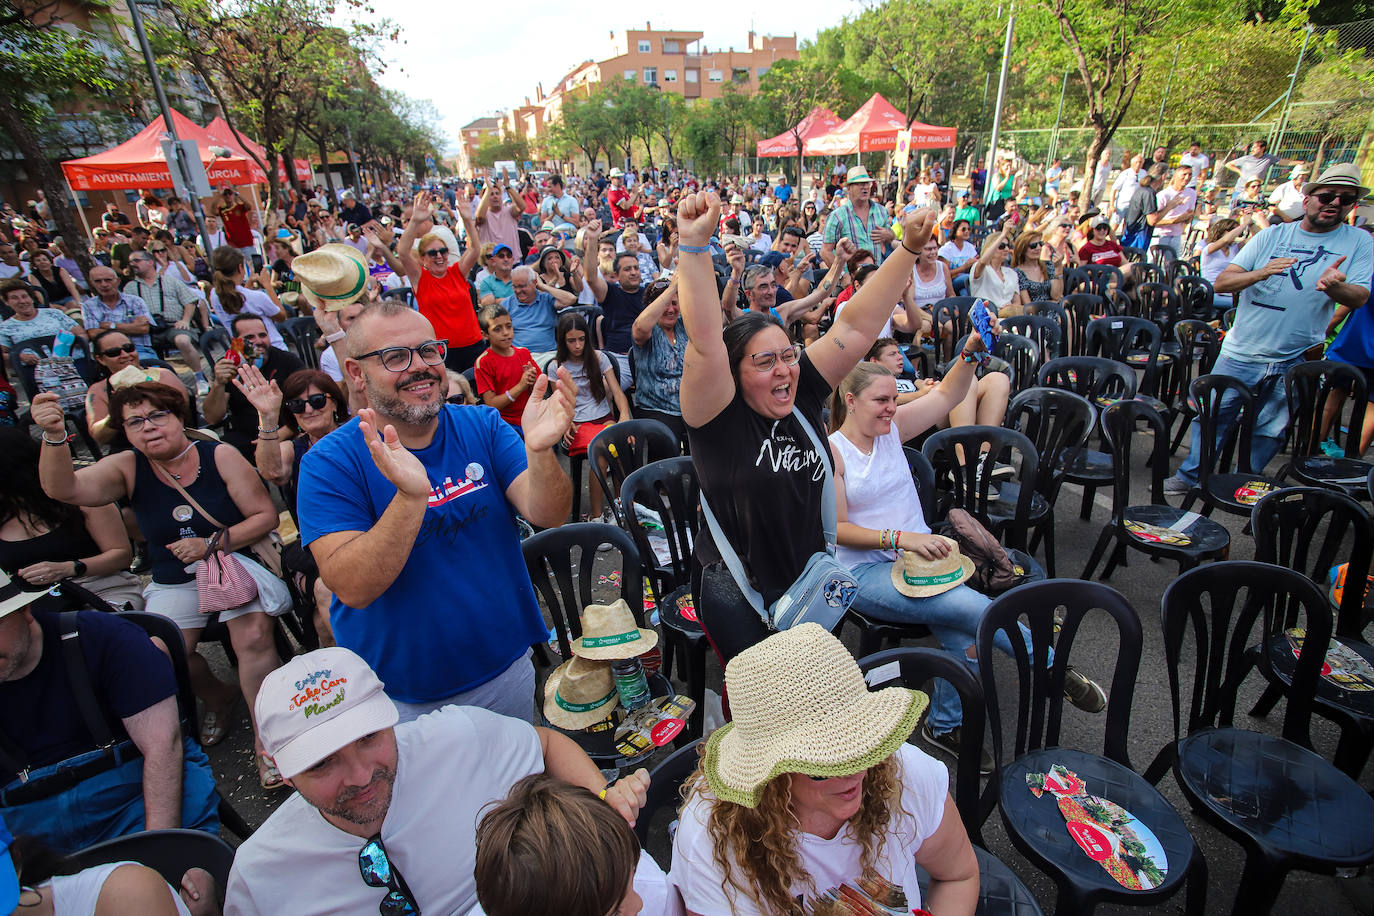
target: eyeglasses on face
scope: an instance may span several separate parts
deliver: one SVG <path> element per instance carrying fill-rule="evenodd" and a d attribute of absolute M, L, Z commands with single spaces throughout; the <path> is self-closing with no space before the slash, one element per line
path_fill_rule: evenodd
<path fill-rule="evenodd" d="M 302 398 L 294 398 L 286 402 L 287 408 L 294 414 L 303 414 L 308 406 L 316 411 L 323 410 L 328 402 L 329 396 L 323 393 L 314 393 Z"/>
<path fill-rule="evenodd" d="M 1357 202 L 1359 195 L 1355 192 L 1322 191 L 1311 194 L 1317 201 L 1323 205 L 1328 205 L 1335 201 L 1340 207 L 1350 206 Z"/>
<path fill-rule="evenodd" d="M 1012 246 L 1006 242 L 1002 242 L 997 245 L 997 250 L 1004 250 L 1008 249 Z"/>
<path fill-rule="evenodd" d="M 1030 249 L 1039 249 L 1045 244 L 1041 241 L 1036 241 L 1034 242 L 1028 243 L 1027 248 Z"/>
<path fill-rule="evenodd" d="M 126 342 L 125 344 L 111 347 L 100 351 L 100 355 L 112 359 L 117 357 L 122 353 L 132 353 L 136 351 L 136 345 L 131 342 Z"/>
<path fill-rule="evenodd" d="M 424 252 L 424 255 L 428 257 L 439 258 L 446 258 L 449 253 L 449 249 L 446 247 L 440 247 L 428 250 Z"/>
<path fill-rule="evenodd" d="M 797 364 L 801 356 L 802 348 L 796 345 L 792 345 L 779 350 L 772 350 L 749 354 L 749 358 L 757 372 L 770 372 L 780 359 L 785 366 L 792 366 Z"/>
<path fill-rule="evenodd" d="M 425 365 L 432 366 L 443 363 L 447 352 L 447 340 L 434 340 L 423 343 L 416 347 L 407 347 L 401 346 L 381 348 L 358 356 L 359 360 L 375 357 L 379 358 L 384 368 L 395 373 L 407 371 L 413 363 L 414 356 L 418 356 Z"/>
<path fill-rule="evenodd" d="M 370 839 L 360 850 L 358 862 L 361 877 L 370 888 L 386 888 L 388 892 L 379 905 L 379 916 L 419 916 L 420 909 L 399 870 L 393 869 L 379 833 Z"/>
<path fill-rule="evenodd" d="M 167 410 L 155 410 L 144 416 L 131 416 L 124 419 L 123 424 L 124 429 L 129 432 L 142 431 L 148 423 L 159 428 L 172 414 Z"/>

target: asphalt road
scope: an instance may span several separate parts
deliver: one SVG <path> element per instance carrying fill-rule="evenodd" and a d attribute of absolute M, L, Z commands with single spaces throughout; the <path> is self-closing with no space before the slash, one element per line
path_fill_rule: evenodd
<path fill-rule="evenodd" d="M 1159 622 L 1160 600 L 1165 589 L 1178 573 L 1171 563 L 1155 563 L 1133 550 L 1127 567 L 1117 569 L 1108 583 L 1127 597 L 1141 618 L 1144 637 L 1140 672 L 1134 691 L 1128 744 L 1134 768 L 1141 773 L 1172 734 L 1171 710 Z M 255 827 L 288 795 L 284 792 L 267 793 L 260 789 L 253 764 L 247 716 L 240 705 L 239 718 L 228 740 L 209 752 L 219 784 L 238 811 Z M 1288 876 L 1273 912 L 1320 914 L 1370 913 L 1373 899 L 1369 877 L 1337 877 L 1295 871 Z M 1243 864 L 1241 848 L 1192 814 L 1170 774 L 1159 787 L 1183 816 L 1206 858 L 1210 872 L 1207 913 L 1229 913 Z M 1096 536 L 1109 517 L 1111 493 L 1100 490 L 1090 522 L 1078 519 L 1082 491 L 1069 483 L 1055 506 L 1059 575 L 1080 576 Z M 1115 661 L 1116 638 L 1100 616 L 1086 620 L 1073 651 L 1074 666 L 1108 686 Z M 1012 868 L 1029 887 L 1047 913 L 1054 909 L 1054 885 L 1013 848 L 996 812 L 987 821 L 984 832 L 988 848 Z M 1103 737 L 1102 720 L 1066 706 L 1063 745 L 1101 751 Z M 1213 516 L 1232 532 L 1232 558 L 1251 559 L 1255 549 L 1239 517 L 1218 513 Z M 1312 731 L 1317 751 L 1330 760 L 1337 735 L 1334 725 L 1314 717 Z M 1277 735 L 1283 704 L 1265 720 L 1238 714 L 1237 726 Z M 670 856 L 666 833 L 652 840 L 649 851 L 666 866 Z M 1252 674 L 1238 709 L 1247 710 L 1259 693 L 1260 677 Z M 1153 910 L 1165 913 L 1183 912 L 1181 893 Z M 720 691 L 721 672 L 713 657 L 707 661 L 711 688 Z M 616 569 L 610 553 L 598 557 L 598 574 L 607 576 Z M 610 600 L 616 587 L 605 583 L 596 588 L 596 598 Z M 225 671 L 223 657 L 216 646 L 206 649 L 221 672 Z M 1137 437 L 1138 469 L 1143 463 L 1149 441 Z M 1101 906 L 1097 913 L 1140 912 L 1138 908 Z M 846 628 L 843 637 L 852 650 L 857 650 L 856 630 Z M 1142 468 L 1132 488 L 1139 499 L 1146 482 Z M 1367 770 L 1361 786 L 1374 788 L 1374 776 Z M 1176 467 L 1184 450 L 1171 463 Z M 940 757 L 953 768 L 953 759 Z"/>

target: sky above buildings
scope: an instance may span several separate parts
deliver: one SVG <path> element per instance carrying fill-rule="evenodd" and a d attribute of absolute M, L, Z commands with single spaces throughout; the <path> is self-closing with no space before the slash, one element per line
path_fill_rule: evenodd
<path fill-rule="evenodd" d="M 656 4 L 624 5 L 616 4 L 538 3 L 523 7 L 494 3 L 453 7 L 428 0 L 388 0 L 378 10 L 401 27 L 403 44 L 387 48 L 388 67 L 380 82 L 417 98 L 431 100 L 439 110 L 451 149 L 456 147 L 460 127 L 471 120 L 522 104 L 527 95 L 534 99 L 536 83 L 542 82 L 546 94 L 580 61 L 610 57 L 610 30 L 643 29 L 647 19 L 655 29 L 686 29 L 704 31 L 702 45 L 712 50 L 744 49 L 750 28 L 761 34 L 786 35 L 796 33 L 800 42 L 814 38 L 818 30 L 860 10 L 859 0 L 794 0 L 787 4 L 742 4 L 735 0 L 697 0 L 669 17 Z"/>

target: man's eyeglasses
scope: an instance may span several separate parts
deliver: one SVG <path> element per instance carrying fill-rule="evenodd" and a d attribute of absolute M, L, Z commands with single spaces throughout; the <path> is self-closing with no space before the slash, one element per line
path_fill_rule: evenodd
<path fill-rule="evenodd" d="M 415 348 L 401 346 L 381 348 L 355 357 L 360 360 L 378 356 L 384 368 L 395 373 L 406 372 L 413 363 L 413 359 L 416 354 L 425 365 L 434 366 L 443 363 L 447 352 L 447 340 L 437 340 L 425 342 Z"/>
<path fill-rule="evenodd" d="M 117 357 L 122 353 L 132 353 L 136 351 L 136 345 L 130 341 L 122 345 L 115 346 L 99 351 L 101 356 L 112 359 Z"/>
<path fill-rule="evenodd" d="M 394 869 L 390 861 L 379 833 L 368 840 L 360 850 L 358 862 L 361 877 L 370 888 L 385 888 L 388 892 L 379 905 L 379 916 L 420 916 L 421 910 L 399 870 Z"/>
<path fill-rule="evenodd" d="M 768 372 L 772 370 L 780 359 L 785 366 L 796 365 L 800 359 L 802 348 L 796 345 L 791 345 L 780 350 L 766 351 L 750 354 L 749 357 L 755 369 L 760 372 Z"/>
<path fill-rule="evenodd" d="M 449 253 L 449 249 L 446 247 L 440 247 L 425 251 L 424 255 L 428 257 L 441 258 L 446 258 Z"/>
<path fill-rule="evenodd" d="M 315 393 L 303 398 L 294 398 L 285 403 L 292 414 L 303 414 L 308 406 L 318 411 L 325 409 L 329 396 L 322 393 Z"/>
<path fill-rule="evenodd" d="M 159 428 L 172 414 L 167 410 L 155 410 L 144 416 L 132 416 L 125 419 L 123 423 L 124 429 L 129 432 L 142 431 L 148 423 Z"/>
<path fill-rule="evenodd" d="M 1342 207 L 1353 205 L 1359 199 L 1359 195 L 1355 192 L 1346 192 L 1322 191 L 1311 194 L 1320 204 L 1327 205 L 1335 202 Z"/>

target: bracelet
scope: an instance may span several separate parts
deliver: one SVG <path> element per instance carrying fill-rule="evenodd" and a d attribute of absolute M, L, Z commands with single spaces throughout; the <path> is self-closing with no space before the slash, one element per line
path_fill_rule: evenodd
<path fill-rule="evenodd" d="M 510 389 L 505 390 L 505 395 L 508 399 L 511 404 L 515 404 L 514 403 L 517 399 Z"/>
<path fill-rule="evenodd" d="M 60 446 L 64 446 L 68 444 L 70 440 L 70 436 L 65 436 L 61 439 L 57 441 L 53 441 L 49 439 L 46 430 L 41 435 L 42 442 L 47 445 L 56 447 Z"/>
<path fill-rule="evenodd" d="M 277 426 L 267 427 L 259 426 L 258 429 L 259 434 L 270 433 L 277 432 L 281 427 L 279 423 Z"/>
<path fill-rule="evenodd" d="M 274 434 L 270 435 L 260 433 L 258 437 L 259 441 L 278 441 L 279 438 L 280 437 Z"/>
<path fill-rule="evenodd" d="M 919 257 L 920 252 L 918 252 L 906 246 L 904 238 L 901 247 L 910 253 L 914 255 Z"/>
<path fill-rule="evenodd" d="M 679 242 L 678 249 L 679 253 L 694 254 L 709 253 L 709 245 L 687 245 Z"/>
<path fill-rule="evenodd" d="M 979 362 L 979 358 L 977 354 L 970 351 L 964 350 L 960 354 L 963 361 L 967 363 L 972 364 Z"/>
<path fill-rule="evenodd" d="M 893 545 L 894 549 L 900 549 L 900 542 L 901 530 L 896 530 L 894 537 L 894 543 Z"/>

